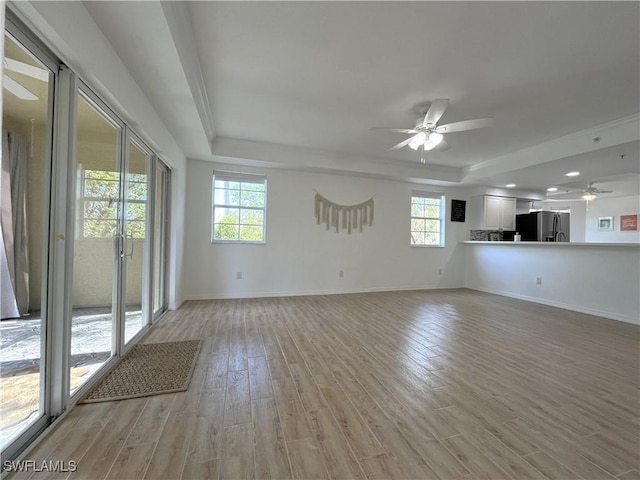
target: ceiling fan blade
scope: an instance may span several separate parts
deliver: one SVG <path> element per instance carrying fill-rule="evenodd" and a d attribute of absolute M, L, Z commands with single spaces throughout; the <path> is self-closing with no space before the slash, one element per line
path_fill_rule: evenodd
<path fill-rule="evenodd" d="M 447 108 L 449 103 L 449 99 L 435 99 L 431 104 L 424 118 L 423 123 L 424 126 L 434 126 L 442 116 Z"/>
<path fill-rule="evenodd" d="M 447 133 L 452 133 L 487 127 L 492 125 L 494 120 L 490 117 L 486 118 L 482 118 L 462 121 L 444 125 L 438 126 L 435 131 L 442 134 Z"/>
<path fill-rule="evenodd" d="M 550 202 L 564 202 L 585 201 L 589 201 L 585 199 L 580 197 L 571 197 L 563 198 L 549 197 L 549 196 L 543 201 Z"/>
<path fill-rule="evenodd" d="M 451 148 L 449 144 L 446 141 L 442 140 L 437 144 L 437 146 L 435 147 L 437 151 L 443 152 L 448 150 Z"/>
<path fill-rule="evenodd" d="M 548 192 L 546 196 L 546 200 L 580 200 L 581 195 L 585 192 L 582 190 L 569 190 L 567 189 L 563 191 L 553 192 Z"/>
<path fill-rule="evenodd" d="M 30 101 L 39 100 L 39 97 L 34 94 L 30 91 L 5 74 L 3 77 L 3 88 L 10 92 L 17 97 L 23 100 Z"/>
<path fill-rule="evenodd" d="M 409 134 L 417 134 L 419 130 L 409 129 L 401 129 L 382 127 L 372 127 L 371 130 L 381 130 L 398 133 Z"/>
<path fill-rule="evenodd" d="M 599 194 L 608 193 L 613 193 L 613 191 L 609 190 L 603 190 L 595 188 L 593 191 L 593 193 Z"/>
<path fill-rule="evenodd" d="M 47 70 L 34 66 L 10 58 L 6 58 L 3 60 L 3 64 L 6 69 L 18 73 L 43 81 L 49 81 L 49 73 Z"/>
<path fill-rule="evenodd" d="M 561 195 L 569 193 L 572 193 L 576 194 L 584 192 L 584 188 L 568 185 L 570 184 L 563 184 L 557 186 L 558 190 L 551 192 L 547 192 L 547 197 Z"/>
<path fill-rule="evenodd" d="M 407 145 L 412 141 L 415 136 L 415 135 L 399 143 L 387 150 L 387 152 L 400 149 Z"/>

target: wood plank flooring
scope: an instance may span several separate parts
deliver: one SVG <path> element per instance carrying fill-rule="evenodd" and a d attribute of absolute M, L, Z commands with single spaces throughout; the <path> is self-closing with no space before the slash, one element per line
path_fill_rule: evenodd
<path fill-rule="evenodd" d="M 34 460 L 75 460 L 79 468 L 66 479 L 312 479 L 335 478 L 378 479 L 640 479 L 640 348 L 638 327 L 587 315 L 463 289 L 434 291 L 187 302 L 180 310 L 167 314 L 145 339 L 145 343 L 205 338 L 189 391 L 109 403 L 79 405 L 28 457 Z M 43 472 L 30 478 L 48 477 Z"/>

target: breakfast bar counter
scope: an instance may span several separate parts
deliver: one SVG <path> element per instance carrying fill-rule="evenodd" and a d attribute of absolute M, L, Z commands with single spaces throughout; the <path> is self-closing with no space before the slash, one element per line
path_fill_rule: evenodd
<path fill-rule="evenodd" d="M 549 247 L 625 247 L 640 248 L 640 243 L 616 243 L 574 242 L 544 242 L 522 241 L 518 242 L 512 241 L 464 241 L 460 243 L 467 244 L 492 245 L 497 246 L 526 246 Z"/>
<path fill-rule="evenodd" d="M 459 246 L 464 257 L 464 285 L 469 288 L 522 299 L 631 323 L 640 324 L 640 244 L 634 243 L 521 242 L 505 241 L 463 241 Z"/>

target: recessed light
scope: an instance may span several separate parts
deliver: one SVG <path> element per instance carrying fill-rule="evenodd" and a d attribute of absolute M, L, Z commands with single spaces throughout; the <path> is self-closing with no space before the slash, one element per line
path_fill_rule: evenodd
<path fill-rule="evenodd" d="M 550 192 L 554 192 L 558 190 L 558 188 L 556 187 L 551 187 L 547 188 L 547 191 Z"/>
<path fill-rule="evenodd" d="M 512 183 L 505 185 L 507 188 L 512 188 L 516 187 L 516 184 Z"/>
<path fill-rule="evenodd" d="M 574 171 L 570 172 L 569 172 L 564 175 L 567 175 L 565 176 L 572 177 L 580 175 L 580 172 Z"/>

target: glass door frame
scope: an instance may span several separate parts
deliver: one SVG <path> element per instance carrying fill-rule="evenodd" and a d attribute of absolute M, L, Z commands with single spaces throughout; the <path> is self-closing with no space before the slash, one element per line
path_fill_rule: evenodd
<path fill-rule="evenodd" d="M 150 295 L 152 315 L 152 323 L 155 323 L 168 309 L 168 288 L 169 258 L 168 252 L 170 227 L 171 183 L 171 169 L 159 157 L 155 157 L 153 186 L 154 204 L 153 221 L 155 227 L 155 216 L 158 212 L 155 202 L 157 198 L 155 189 L 158 185 L 156 177 L 160 169 L 163 173 L 164 177 L 162 185 L 162 195 L 160 208 L 161 222 L 159 239 L 153 236 L 151 246 L 152 260 L 156 242 L 160 242 L 160 272 L 158 272 L 158 279 L 160 284 L 159 291 L 161 296 L 160 307 L 157 311 L 154 311 L 154 298 L 156 286 L 154 282 L 155 277 L 153 269 L 155 266 L 153 260 L 152 263 L 151 278 L 152 282 Z"/>
<path fill-rule="evenodd" d="M 41 290 L 40 360 L 39 369 L 40 370 L 38 404 L 38 418 L 3 448 L 1 454 L 2 458 L 13 458 L 28 446 L 50 423 L 51 408 L 50 395 L 52 384 L 52 355 L 53 347 L 51 331 L 52 315 L 52 254 L 53 237 L 51 228 L 54 214 L 54 206 L 51 198 L 54 188 L 53 184 L 56 165 L 54 151 L 55 147 L 54 120 L 57 114 L 57 104 L 56 100 L 59 87 L 58 76 L 60 62 L 56 57 L 45 45 L 38 41 L 11 11 L 7 9 L 5 19 L 3 35 L 7 35 L 24 48 L 45 67 L 50 71 L 48 84 L 47 113 L 47 129 L 43 155 L 45 160 L 44 185 L 42 211 L 43 232 Z"/>
<path fill-rule="evenodd" d="M 81 80 L 71 74 L 73 78 L 69 85 L 70 95 L 69 104 L 72 108 L 69 123 L 69 150 L 68 154 L 69 161 L 66 192 L 67 210 L 67 256 L 66 267 L 68 271 L 64 293 L 66 304 L 64 310 L 66 361 L 63 383 L 66 390 L 62 395 L 63 404 L 62 411 L 85 395 L 95 383 L 96 379 L 101 377 L 101 373 L 111 368 L 122 354 L 122 346 L 120 340 L 124 334 L 121 318 L 120 297 L 120 278 L 122 274 L 120 256 L 123 252 L 124 245 L 119 236 L 113 251 L 113 261 L 112 308 L 114 323 L 111 334 L 111 357 L 101 365 L 91 379 L 71 393 L 69 387 L 72 325 L 73 315 L 72 310 L 74 245 L 77 232 L 76 218 L 77 200 L 78 196 L 76 174 L 77 168 L 76 147 L 77 125 L 77 100 L 80 95 L 99 112 L 105 119 L 118 129 L 118 158 L 117 163 L 119 173 L 123 171 L 125 151 L 126 125 L 114 111 Z M 124 180 L 120 177 L 120 197 L 118 203 L 122 206 Z M 121 233 L 121 218 L 117 219 L 118 230 L 117 235 Z M 123 208 L 119 208 L 118 218 L 121 214 Z"/>
<path fill-rule="evenodd" d="M 130 128 L 125 126 L 123 142 L 124 152 L 121 173 L 121 217 L 119 221 L 119 232 L 122 243 L 122 251 L 120 257 L 120 275 L 118 321 L 121 325 L 121 331 L 118 338 L 119 352 L 124 353 L 130 349 L 150 328 L 153 308 L 151 304 L 152 294 L 151 254 L 152 244 L 153 213 L 155 189 L 155 154 Z M 145 215 L 145 236 L 143 241 L 141 313 L 143 322 L 143 326 L 129 341 L 125 341 L 126 303 L 126 286 L 128 239 L 126 228 L 127 194 L 128 183 L 127 175 L 129 171 L 131 155 L 130 148 L 132 143 L 149 158 L 145 166 L 145 172 L 147 180 L 147 187 Z"/>
<path fill-rule="evenodd" d="M 112 332 L 112 348 L 111 357 L 96 371 L 95 378 L 100 378 L 101 373 L 112 367 L 114 363 L 146 334 L 151 324 L 151 317 L 149 305 L 151 291 L 150 268 L 150 235 L 146 233 L 144 241 L 142 272 L 142 309 L 143 327 L 129 341 L 125 342 L 126 300 L 126 261 L 127 243 L 125 227 L 127 178 L 130 158 L 130 144 L 132 143 L 149 157 L 145 170 L 147 177 L 147 204 L 145 218 L 145 231 L 150 232 L 152 216 L 149 212 L 153 203 L 151 195 L 153 191 L 153 175 L 156 156 L 141 138 L 126 125 L 121 119 L 86 83 L 78 79 L 76 83 L 76 95 L 81 95 L 92 104 L 112 123 L 120 128 L 119 139 L 119 153 L 118 166 L 120 174 L 120 191 L 116 237 L 116 248 L 114 248 L 113 310 L 115 322 Z M 70 228 L 67 238 L 71 239 L 69 261 L 73 259 L 73 243 L 77 226 L 74 224 L 77 192 L 75 179 L 71 179 L 68 190 L 68 208 L 71 217 Z M 66 294 L 68 306 L 65 318 L 69 324 L 67 328 L 68 343 L 70 346 L 72 313 L 71 309 L 72 277 L 70 277 Z M 69 395 L 69 403 L 74 403 L 85 395 L 95 382 L 93 378 Z M 71 176 L 76 169 L 75 147 L 76 119 L 74 114 L 73 125 L 73 156 L 71 169 Z"/>

